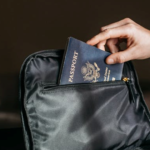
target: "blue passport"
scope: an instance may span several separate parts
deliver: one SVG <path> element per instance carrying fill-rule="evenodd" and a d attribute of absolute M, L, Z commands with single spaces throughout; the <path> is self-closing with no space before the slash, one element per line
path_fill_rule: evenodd
<path fill-rule="evenodd" d="M 123 64 L 117 64 L 109 65 L 105 63 L 105 60 L 111 53 L 101 50 L 93 46 L 87 44 L 79 40 L 72 37 L 69 37 L 66 50 L 64 54 L 63 62 L 61 67 L 61 71 L 59 79 L 59 85 L 73 84 L 80 83 L 91 83 L 109 81 L 121 80 L 122 74 Z"/>

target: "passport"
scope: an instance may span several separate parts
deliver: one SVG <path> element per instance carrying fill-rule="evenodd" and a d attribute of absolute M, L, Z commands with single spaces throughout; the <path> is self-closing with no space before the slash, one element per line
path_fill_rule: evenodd
<path fill-rule="evenodd" d="M 104 51 L 99 49 L 94 46 L 89 45 L 84 42 L 81 41 L 72 37 L 69 37 L 66 49 L 64 54 L 63 61 L 59 78 L 59 85 L 73 84 L 80 83 L 92 83 L 108 81 L 112 81 L 121 80 L 122 75 L 123 63 L 121 64 L 115 64 L 109 65 L 105 63 L 105 60 L 111 53 Z"/>

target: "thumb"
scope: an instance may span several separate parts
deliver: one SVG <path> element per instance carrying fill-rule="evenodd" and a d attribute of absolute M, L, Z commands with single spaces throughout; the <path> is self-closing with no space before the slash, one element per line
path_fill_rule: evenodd
<path fill-rule="evenodd" d="M 132 60 L 134 55 L 130 53 L 132 52 L 132 51 L 128 49 L 128 50 L 123 51 L 114 53 L 110 55 L 106 58 L 106 63 L 109 64 L 123 63 L 127 61 Z"/>

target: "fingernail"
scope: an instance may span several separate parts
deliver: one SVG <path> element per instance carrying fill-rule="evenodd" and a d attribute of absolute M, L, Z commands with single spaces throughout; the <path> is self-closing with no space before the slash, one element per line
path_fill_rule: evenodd
<path fill-rule="evenodd" d="M 112 59 L 108 59 L 107 62 L 109 64 L 114 64 L 114 60 Z"/>

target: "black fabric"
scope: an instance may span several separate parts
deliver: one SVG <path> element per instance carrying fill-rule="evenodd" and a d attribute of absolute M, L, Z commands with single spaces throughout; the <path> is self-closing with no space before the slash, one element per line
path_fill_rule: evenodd
<path fill-rule="evenodd" d="M 136 148 L 141 148 L 148 145 L 149 146 L 148 142 L 150 134 L 150 117 L 149 112 L 143 98 L 143 96 L 139 86 L 137 77 L 134 68 L 130 62 L 125 63 L 124 67 L 123 76 L 131 79 L 130 86 L 123 81 L 105 82 L 97 83 L 79 84 L 58 86 L 58 77 L 63 54 L 64 50 L 49 50 L 36 53 L 28 57 L 22 66 L 20 78 L 20 93 L 21 111 L 24 133 L 25 142 L 27 150 L 133 150 Z"/>

